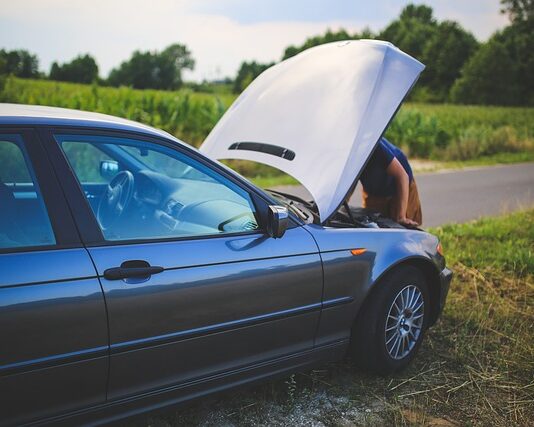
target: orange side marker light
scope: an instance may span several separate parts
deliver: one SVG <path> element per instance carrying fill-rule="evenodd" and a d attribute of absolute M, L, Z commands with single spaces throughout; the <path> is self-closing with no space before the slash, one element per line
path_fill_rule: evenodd
<path fill-rule="evenodd" d="M 353 249 L 351 250 L 351 254 L 354 256 L 356 256 L 364 254 L 367 250 L 364 248 L 356 248 L 358 249 Z"/>

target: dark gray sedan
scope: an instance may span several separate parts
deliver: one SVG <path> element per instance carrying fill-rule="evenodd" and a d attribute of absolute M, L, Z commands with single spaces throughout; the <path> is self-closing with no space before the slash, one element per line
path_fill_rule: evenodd
<path fill-rule="evenodd" d="M 351 350 L 362 365 L 386 373 L 404 367 L 414 356 L 426 328 L 435 322 L 444 304 L 450 278 L 436 238 L 424 232 L 396 228 L 390 221 L 355 211 L 359 224 L 340 214 L 326 226 L 307 221 L 314 215 L 309 203 L 263 192 L 232 172 L 159 131 L 110 117 L 59 109 L 4 105 L 0 106 L 0 341 L 2 345 L 0 356 L 0 419 L 4 425 L 37 420 L 79 422 L 89 420 L 107 420 L 183 401 L 199 395 L 341 357 Z M 385 228 L 364 228 L 372 221 Z"/>
<path fill-rule="evenodd" d="M 338 196 L 351 180 L 330 181 L 331 195 L 324 184 L 335 171 L 321 172 L 321 155 L 308 167 L 323 180 L 309 180 L 314 202 L 259 189 L 236 173 L 163 132 L 143 125 L 105 115 L 53 108 L 0 104 L 0 424 L 45 423 L 81 424 L 105 422 L 178 403 L 216 391 L 342 358 L 349 352 L 361 367 L 385 374 L 404 368 L 415 356 L 426 329 L 436 322 L 443 308 L 451 279 L 437 238 L 421 230 L 408 230 L 377 214 L 351 208 Z M 297 162 L 314 154 L 313 146 L 304 154 L 291 140 L 289 127 L 276 138 L 253 136 L 258 124 L 247 139 L 208 139 L 204 150 L 217 146 L 231 152 L 275 159 L 301 177 L 310 172 Z M 367 141 L 367 157 L 393 112 L 372 132 L 367 130 L 354 140 L 359 147 Z M 231 121 L 224 119 L 216 132 L 223 133 Z M 260 105 L 268 96 L 264 94 L 253 105 Z"/>

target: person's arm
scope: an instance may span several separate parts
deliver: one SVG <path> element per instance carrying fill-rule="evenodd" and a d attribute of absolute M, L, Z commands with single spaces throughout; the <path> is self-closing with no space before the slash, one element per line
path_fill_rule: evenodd
<path fill-rule="evenodd" d="M 394 219 L 402 225 L 413 226 L 419 226 L 416 222 L 406 217 L 409 192 L 409 177 L 402 165 L 397 158 L 393 158 L 386 170 L 387 174 L 391 176 L 395 179 L 396 187 L 396 193 L 392 201 L 394 212 Z"/>

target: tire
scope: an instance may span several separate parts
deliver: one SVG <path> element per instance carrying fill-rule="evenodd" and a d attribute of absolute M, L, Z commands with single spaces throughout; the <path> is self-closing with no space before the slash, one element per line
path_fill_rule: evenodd
<path fill-rule="evenodd" d="M 398 267 L 387 273 L 376 285 L 370 296 L 364 303 L 357 317 L 353 327 L 350 352 L 356 363 L 360 368 L 384 375 L 402 370 L 408 365 L 417 353 L 428 325 L 430 312 L 430 300 L 428 286 L 423 273 L 415 267 L 407 265 Z"/>

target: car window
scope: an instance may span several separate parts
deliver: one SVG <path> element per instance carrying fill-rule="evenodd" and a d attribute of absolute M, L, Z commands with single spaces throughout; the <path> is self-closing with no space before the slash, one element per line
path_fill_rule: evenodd
<path fill-rule="evenodd" d="M 26 153 L 21 136 L 17 135 L 0 135 L 0 185 L 0 249 L 54 245 L 55 238 L 42 196 Z"/>
<path fill-rule="evenodd" d="M 62 145 L 64 152 L 77 176 L 80 181 L 85 183 L 94 182 L 100 183 L 105 182 L 109 182 L 110 177 L 100 174 L 100 168 L 101 162 L 111 159 L 97 147 L 91 144 L 76 142 L 78 141 L 65 141 Z"/>
<path fill-rule="evenodd" d="M 124 138 L 90 135 L 56 135 L 56 139 L 63 150 L 86 196 L 106 240 L 114 241 L 216 235 L 258 230 L 255 209 L 249 194 L 244 190 L 209 167 L 178 151 L 155 143 Z"/>

